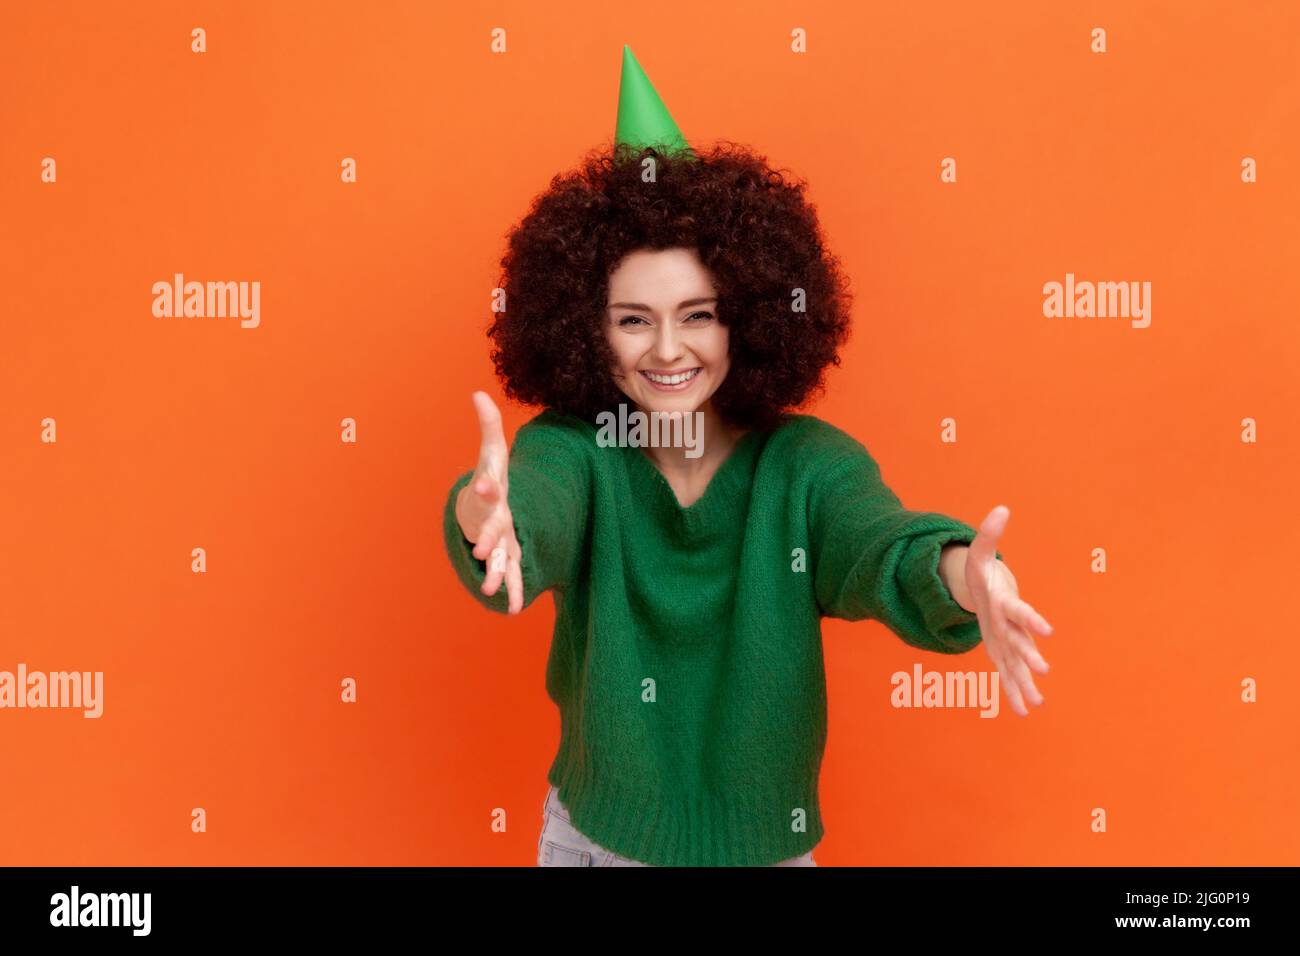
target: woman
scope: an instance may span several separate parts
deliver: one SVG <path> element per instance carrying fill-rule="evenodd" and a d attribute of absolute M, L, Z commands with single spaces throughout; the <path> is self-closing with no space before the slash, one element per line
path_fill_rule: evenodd
<path fill-rule="evenodd" d="M 611 151 L 592 153 L 574 173 L 557 177 L 510 236 L 502 284 L 506 305 L 491 327 L 494 364 L 510 398 L 545 409 L 523 426 L 508 450 L 498 409 L 483 391 L 473 395 L 482 433 L 478 466 L 453 484 L 444 515 L 445 544 L 460 579 L 487 608 L 516 614 L 549 589 L 557 611 L 545 682 L 561 713 L 561 744 L 551 768 L 538 858 L 541 865 L 815 865 L 810 852 L 824 833 L 816 790 L 827 730 L 820 619 L 879 620 L 912 646 L 958 654 L 983 641 L 1017 714 L 1042 701 L 1030 673 L 1048 670 L 1030 633 L 1050 634 L 1049 624 L 1023 600 L 995 545 L 1010 513 L 994 508 L 979 530 L 942 514 L 904 510 L 861 443 L 819 418 L 791 412 L 818 390 L 848 331 L 848 286 L 823 240 L 803 187 L 746 148 L 723 142 L 702 156 L 681 147 L 678 133 L 644 146 L 619 137 Z M 703 441 L 647 447 L 644 435 L 610 445 L 600 424 L 621 413 L 690 416 Z"/>

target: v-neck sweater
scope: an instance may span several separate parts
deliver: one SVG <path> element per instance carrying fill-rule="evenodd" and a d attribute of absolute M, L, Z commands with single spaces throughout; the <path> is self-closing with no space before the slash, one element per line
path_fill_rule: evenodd
<path fill-rule="evenodd" d="M 546 690 L 561 712 L 560 742 L 548 774 L 578 831 L 607 849 L 652 865 L 763 866 L 806 853 L 824 836 L 817 784 L 828 731 L 821 617 L 879 621 L 912 647 L 947 654 L 965 653 L 981 640 L 977 617 L 957 604 L 937 573 L 941 548 L 950 542 L 971 543 L 977 530 L 944 514 L 907 510 L 885 484 L 876 461 L 854 437 L 813 415 L 787 415 L 775 429 L 745 432 L 694 503 L 684 508 L 663 474 L 640 446 L 598 446 L 596 424 L 547 409 L 519 428 L 509 457 L 507 498 L 520 547 L 525 609 L 550 589 L 556 614 L 546 673 Z M 444 539 L 455 573 L 476 601 L 495 612 L 508 612 L 505 582 L 492 597 L 481 593 L 487 563 L 476 558 L 455 517 L 455 499 L 474 474 L 468 471 L 453 483 L 444 511 Z"/>

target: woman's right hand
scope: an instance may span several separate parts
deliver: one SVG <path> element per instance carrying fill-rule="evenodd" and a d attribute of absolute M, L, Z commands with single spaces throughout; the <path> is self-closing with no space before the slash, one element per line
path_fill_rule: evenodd
<path fill-rule="evenodd" d="M 474 544 L 473 556 L 488 563 L 488 574 L 480 590 L 488 596 L 496 594 L 504 577 L 507 589 L 509 614 L 522 611 L 523 589 L 521 566 L 521 548 L 517 540 L 512 516 L 508 504 L 508 448 L 504 437 L 500 412 L 489 396 L 482 390 L 471 395 L 478 414 L 481 437 L 479 460 L 471 481 L 460 490 L 455 507 L 456 518 L 466 539 Z"/>

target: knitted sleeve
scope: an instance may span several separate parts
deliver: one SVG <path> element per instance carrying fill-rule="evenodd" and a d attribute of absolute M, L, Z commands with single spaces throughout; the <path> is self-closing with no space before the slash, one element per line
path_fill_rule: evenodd
<path fill-rule="evenodd" d="M 521 566 L 524 595 L 524 609 L 544 590 L 563 589 L 575 576 L 586 538 L 590 497 L 590 476 L 581 433 L 564 425 L 554 414 L 545 411 L 518 429 L 509 457 L 507 497 L 522 553 Z M 473 556 L 474 544 L 466 539 L 455 517 L 455 501 L 461 489 L 473 478 L 473 470 L 461 475 L 451 487 L 444 509 L 444 539 L 449 558 L 461 582 L 484 607 L 505 614 L 508 610 L 508 595 L 504 579 L 495 595 L 485 596 L 480 588 L 487 576 L 487 563 Z"/>
<path fill-rule="evenodd" d="M 909 511 L 883 482 L 878 465 L 862 445 L 849 438 L 848 452 L 823 469 L 814 484 L 810 506 L 810 531 L 816 599 L 824 615 L 853 621 L 867 619 L 879 620 L 909 645 L 941 653 L 964 653 L 982 640 L 976 615 L 957 604 L 938 573 L 941 548 L 950 542 L 971 543 L 977 529 L 944 514 Z"/>

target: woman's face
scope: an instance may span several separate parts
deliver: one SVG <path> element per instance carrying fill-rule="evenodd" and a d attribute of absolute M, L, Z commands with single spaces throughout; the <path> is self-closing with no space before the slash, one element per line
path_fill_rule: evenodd
<path fill-rule="evenodd" d="M 692 412 L 700 408 L 721 385 L 729 369 L 729 331 L 717 318 L 717 292 L 711 274 L 701 263 L 695 250 L 682 247 L 656 251 L 639 250 L 627 255 L 610 275 L 605 335 L 617 359 L 612 373 L 621 390 L 644 412 Z"/>

